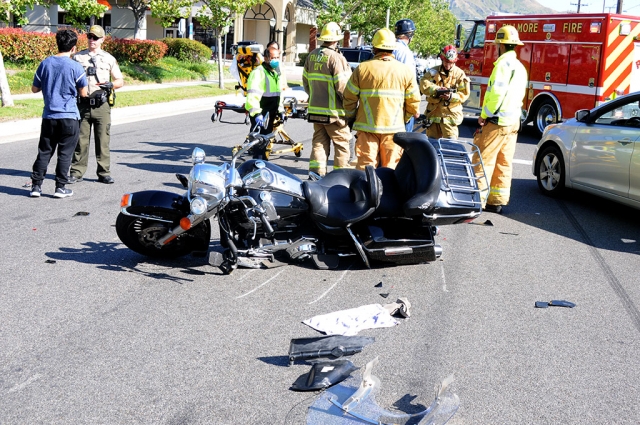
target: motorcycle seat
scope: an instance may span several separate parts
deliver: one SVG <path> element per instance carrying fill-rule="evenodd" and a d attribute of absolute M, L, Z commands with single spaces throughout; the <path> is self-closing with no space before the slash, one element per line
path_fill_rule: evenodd
<path fill-rule="evenodd" d="M 424 133 L 417 133 L 401 132 L 394 135 L 394 142 L 404 149 L 400 160 L 395 169 L 394 174 L 399 192 L 399 201 L 403 202 L 402 207 L 404 214 L 408 217 L 420 216 L 424 213 L 431 214 L 436 207 L 442 183 L 442 175 L 437 151 Z"/>
<path fill-rule="evenodd" d="M 305 197 L 309 203 L 312 217 L 319 225 L 335 228 L 345 228 L 370 216 L 379 205 L 382 192 L 382 186 L 372 166 L 367 166 L 365 170 L 343 169 L 334 170 L 318 181 L 304 181 L 302 185 Z"/>

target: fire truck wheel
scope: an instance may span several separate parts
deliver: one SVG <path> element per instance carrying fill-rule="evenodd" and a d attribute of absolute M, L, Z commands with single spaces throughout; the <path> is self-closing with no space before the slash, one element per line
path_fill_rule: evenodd
<path fill-rule="evenodd" d="M 536 159 L 536 170 L 538 187 L 543 194 L 548 196 L 555 197 L 559 196 L 564 189 L 565 185 L 565 166 L 563 156 L 560 150 L 555 146 L 548 146 L 540 151 Z"/>
<path fill-rule="evenodd" d="M 558 113 L 555 106 L 551 100 L 545 100 L 539 106 L 536 113 L 534 122 L 537 133 L 541 136 L 544 130 L 549 124 L 556 123 L 558 120 Z"/>

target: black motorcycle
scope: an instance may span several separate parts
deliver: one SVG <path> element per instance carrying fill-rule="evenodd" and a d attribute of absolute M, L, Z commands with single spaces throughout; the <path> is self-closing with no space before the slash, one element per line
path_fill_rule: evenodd
<path fill-rule="evenodd" d="M 428 139 L 423 133 L 397 133 L 393 140 L 405 150 L 396 168 L 337 169 L 316 181 L 304 181 L 270 161 L 248 160 L 236 167 L 239 158 L 250 149 L 267 146 L 272 136 L 251 133 L 229 161 L 219 165 L 205 164 L 204 150 L 195 147 L 192 155 L 193 167 L 189 176 L 175 174 L 187 190 L 186 195 L 160 191 L 146 191 L 124 194 L 116 224 L 117 235 L 125 245 L 136 252 L 150 257 L 173 258 L 193 252 L 208 252 L 211 234 L 211 218 L 217 219 L 223 252 L 210 252 L 210 263 L 218 267 L 226 274 L 231 273 L 238 265 L 257 268 L 277 263 L 312 259 L 318 268 L 336 268 L 341 256 L 358 255 L 368 268 L 372 263 L 411 264 L 437 260 L 443 249 L 434 242 L 439 225 L 471 222 L 481 214 L 481 197 L 473 167 L 482 166 L 477 147 L 471 143 L 444 139 Z"/>

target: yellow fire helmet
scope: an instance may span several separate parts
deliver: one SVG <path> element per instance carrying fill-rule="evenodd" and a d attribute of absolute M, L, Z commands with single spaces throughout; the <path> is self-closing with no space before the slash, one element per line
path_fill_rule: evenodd
<path fill-rule="evenodd" d="M 329 22 L 322 29 L 320 37 L 317 39 L 321 41 L 331 42 L 338 41 L 342 40 L 343 36 L 340 26 L 334 22 Z"/>
<path fill-rule="evenodd" d="M 497 44 L 502 44 L 525 45 L 520 41 L 518 32 L 515 27 L 509 25 L 505 25 L 498 30 L 494 42 Z"/>
<path fill-rule="evenodd" d="M 373 37 L 372 44 L 374 48 L 393 51 L 396 47 L 396 37 L 392 31 L 387 28 L 382 28 L 375 33 Z"/>

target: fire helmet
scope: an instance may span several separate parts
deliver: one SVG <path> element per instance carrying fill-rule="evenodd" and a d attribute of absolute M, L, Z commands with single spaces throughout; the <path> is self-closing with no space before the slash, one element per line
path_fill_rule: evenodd
<path fill-rule="evenodd" d="M 397 21 L 395 25 L 395 36 L 402 35 L 406 35 L 411 38 L 416 30 L 415 25 L 413 21 L 409 19 L 402 19 Z"/>
<path fill-rule="evenodd" d="M 394 34 L 387 28 L 382 28 L 375 33 L 373 37 L 372 44 L 374 48 L 393 51 L 396 47 L 396 38 Z"/>
<path fill-rule="evenodd" d="M 458 55 L 455 46 L 451 45 L 447 45 L 441 49 L 440 56 L 443 62 L 454 63 L 458 60 Z"/>
<path fill-rule="evenodd" d="M 340 26 L 334 22 L 328 22 L 322 29 L 320 36 L 317 40 L 329 42 L 333 42 L 342 40 L 343 36 Z"/>
<path fill-rule="evenodd" d="M 518 32 L 515 27 L 510 25 L 506 25 L 498 29 L 494 42 L 497 44 L 504 44 L 521 45 L 525 45 L 520 41 Z"/>

